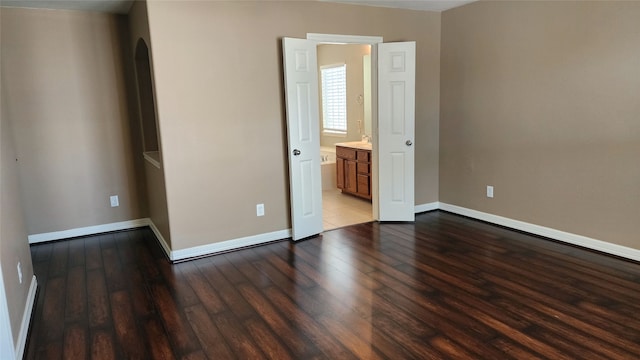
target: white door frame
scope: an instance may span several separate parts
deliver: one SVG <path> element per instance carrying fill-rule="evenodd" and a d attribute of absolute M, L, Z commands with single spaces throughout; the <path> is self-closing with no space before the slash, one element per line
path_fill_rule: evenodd
<path fill-rule="evenodd" d="M 349 35 L 329 34 L 307 33 L 307 40 L 312 40 L 319 43 L 350 44 L 367 44 L 371 45 L 371 91 L 372 145 L 372 175 L 371 180 L 372 202 L 372 216 L 374 220 L 379 220 L 379 199 L 378 158 L 378 88 L 377 83 L 378 71 L 377 44 L 383 43 L 383 37 L 379 36 L 367 36 Z"/>

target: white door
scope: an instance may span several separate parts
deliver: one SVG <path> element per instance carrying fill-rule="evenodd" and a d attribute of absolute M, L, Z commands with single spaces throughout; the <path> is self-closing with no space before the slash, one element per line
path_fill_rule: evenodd
<path fill-rule="evenodd" d="M 415 103 L 415 42 L 402 42 L 400 43 L 384 43 L 378 44 L 378 111 L 379 201 L 379 221 L 415 221 L 414 179 Z"/>
<path fill-rule="evenodd" d="M 322 192 L 320 166 L 319 111 L 316 42 L 308 40 L 289 38 L 283 38 L 283 52 L 285 84 L 286 112 L 288 135 L 292 236 L 294 241 L 321 233 L 323 229 L 322 214 Z"/>

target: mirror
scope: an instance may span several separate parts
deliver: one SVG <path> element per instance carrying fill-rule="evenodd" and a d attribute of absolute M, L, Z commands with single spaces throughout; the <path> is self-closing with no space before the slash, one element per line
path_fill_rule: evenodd
<path fill-rule="evenodd" d="M 317 57 L 319 80 L 319 98 L 320 110 L 323 106 L 322 91 L 322 68 L 346 64 L 346 132 L 325 131 L 322 110 L 320 112 L 320 146 L 333 146 L 337 143 L 356 141 L 361 141 L 364 134 L 370 138 L 372 134 L 371 115 L 371 46 L 362 44 L 319 44 L 317 50 Z"/>

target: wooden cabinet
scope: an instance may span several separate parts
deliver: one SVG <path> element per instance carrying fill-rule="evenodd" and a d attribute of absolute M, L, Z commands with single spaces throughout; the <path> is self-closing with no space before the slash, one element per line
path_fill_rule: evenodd
<path fill-rule="evenodd" d="M 340 146 L 336 146 L 337 186 L 343 193 L 347 193 L 371 200 L 371 150 L 366 150 Z"/>

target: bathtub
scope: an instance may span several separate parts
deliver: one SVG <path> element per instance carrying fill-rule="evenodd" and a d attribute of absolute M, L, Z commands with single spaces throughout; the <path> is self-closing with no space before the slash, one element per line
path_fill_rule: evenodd
<path fill-rule="evenodd" d="M 337 187 L 336 178 L 337 180 L 336 171 L 336 154 L 335 147 L 322 146 L 320 147 L 321 167 L 321 176 L 322 190 L 327 190 L 336 189 Z"/>

